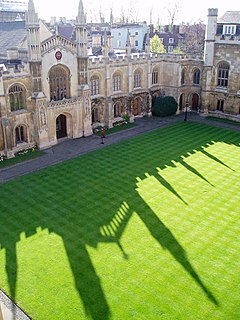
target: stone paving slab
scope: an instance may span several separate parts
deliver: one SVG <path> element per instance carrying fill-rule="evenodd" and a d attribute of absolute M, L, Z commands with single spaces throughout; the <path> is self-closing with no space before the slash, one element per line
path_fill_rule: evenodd
<path fill-rule="evenodd" d="M 5 292 L 3 292 L 0 288 L 0 320 L 31 320 L 31 318 L 27 316 L 27 314 L 16 304 L 7 296 Z"/>

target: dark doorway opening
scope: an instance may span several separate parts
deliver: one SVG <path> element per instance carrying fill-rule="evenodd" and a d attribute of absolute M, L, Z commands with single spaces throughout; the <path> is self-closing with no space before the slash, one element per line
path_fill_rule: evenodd
<path fill-rule="evenodd" d="M 56 131 L 57 139 L 63 138 L 67 136 L 67 131 L 66 120 L 66 116 L 61 114 L 61 115 L 58 116 L 56 120 Z"/>
<path fill-rule="evenodd" d="M 198 94 L 194 93 L 192 97 L 192 110 L 197 111 L 199 107 L 199 98 Z"/>
<path fill-rule="evenodd" d="M 135 100 L 134 98 L 133 105 L 133 115 L 136 116 L 140 114 L 141 112 L 141 100 L 140 98 L 136 98 Z"/>

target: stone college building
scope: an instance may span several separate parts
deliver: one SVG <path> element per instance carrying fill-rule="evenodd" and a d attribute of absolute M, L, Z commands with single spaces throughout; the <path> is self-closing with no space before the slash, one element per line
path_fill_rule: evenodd
<path fill-rule="evenodd" d="M 213 114 L 220 117 L 227 117 L 240 122 L 240 12 L 229 11 L 218 21 L 218 9 L 208 9 L 208 22 L 206 34 L 204 58 L 193 56 L 166 54 L 154 54 L 150 52 L 149 40 L 146 40 L 145 51 L 140 53 L 133 53 L 129 34 L 126 43 L 125 54 L 113 54 L 112 36 L 106 34 L 102 46 L 102 55 L 97 57 L 88 55 L 88 40 L 85 17 L 82 0 L 79 4 L 75 28 L 75 40 L 51 32 L 44 22 L 38 18 L 33 1 L 29 0 L 25 21 L 1 22 L 0 45 L 0 155 L 11 157 L 20 150 L 36 146 L 42 150 L 58 143 L 59 139 L 66 137 L 72 139 L 91 135 L 94 128 L 102 126 L 111 127 L 127 114 L 133 122 L 135 117 L 151 115 L 153 97 L 164 95 L 173 96 L 178 103 L 178 112 L 183 112 L 186 107 L 202 114 Z"/>

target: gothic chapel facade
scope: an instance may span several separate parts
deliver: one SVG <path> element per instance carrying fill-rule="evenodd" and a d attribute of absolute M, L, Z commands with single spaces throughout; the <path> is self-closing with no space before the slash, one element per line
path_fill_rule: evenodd
<path fill-rule="evenodd" d="M 47 148 L 57 143 L 62 137 L 75 138 L 91 135 L 95 127 L 100 126 L 112 127 L 115 122 L 121 120 L 123 115 L 128 115 L 133 122 L 135 117 L 151 114 L 152 102 L 155 96 L 164 95 L 172 95 L 178 102 L 179 108 L 178 112 L 183 111 L 188 104 L 191 110 L 201 110 L 205 113 L 217 111 L 218 100 L 224 100 L 227 113 L 238 116 L 239 112 L 239 73 L 237 69 L 240 64 L 235 57 L 230 61 L 227 52 L 230 48 L 225 41 L 223 46 L 217 44 L 223 58 L 215 50 L 215 43 L 211 32 L 207 35 L 206 44 L 205 61 L 197 57 L 192 57 L 184 55 L 151 54 L 148 42 L 145 48 L 145 52 L 136 54 L 131 53 L 131 43 L 129 38 L 126 44 L 126 54 L 117 56 L 108 55 L 113 49 L 111 36 L 105 36 L 103 47 L 103 55 L 99 57 L 89 56 L 86 23 L 82 0 L 79 1 L 78 13 L 76 21 L 76 40 L 72 41 L 57 34 L 52 34 L 43 22 L 39 19 L 34 7 L 33 0 L 29 0 L 25 28 L 26 34 L 18 48 L 9 48 L 7 52 L 8 61 L 15 61 L 15 64 L 0 64 L 0 154 L 11 157 L 21 149 L 36 146 L 41 149 Z M 230 92 L 226 81 L 221 82 L 219 87 L 217 71 L 218 63 L 222 66 L 227 59 L 226 63 L 232 72 L 235 83 Z M 212 30 L 216 27 L 216 11 L 210 11 L 209 20 Z M 239 39 L 235 38 L 233 52 L 239 49 Z M 224 77 L 230 77 L 227 73 L 223 73 Z"/>

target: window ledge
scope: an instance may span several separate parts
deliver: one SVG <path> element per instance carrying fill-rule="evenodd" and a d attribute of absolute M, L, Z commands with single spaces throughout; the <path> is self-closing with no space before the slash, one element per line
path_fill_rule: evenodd
<path fill-rule="evenodd" d="M 228 88 L 226 87 L 217 87 L 216 86 L 215 91 L 220 92 L 227 93 L 228 92 Z"/>
<path fill-rule="evenodd" d="M 20 109 L 22 110 L 10 111 L 12 115 L 13 114 L 15 115 L 22 114 L 29 112 L 25 109 Z"/>

